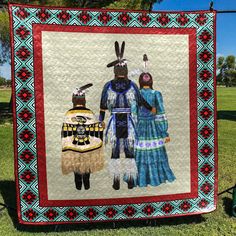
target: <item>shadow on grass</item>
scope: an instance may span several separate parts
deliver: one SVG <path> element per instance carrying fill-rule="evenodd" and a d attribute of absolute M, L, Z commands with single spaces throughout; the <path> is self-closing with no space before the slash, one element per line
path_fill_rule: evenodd
<path fill-rule="evenodd" d="M 11 106 L 9 102 L 0 102 L 0 124 L 8 123 L 12 123 L 13 122 L 12 119 L 13 121 L 12 115 L 12 111 Z"/>
<path fill-rule="evenodd" d="M 232 196 L 231 194 L 231 198 L 227 197 L 224 197 L 223 200 L 224 209 L 227 215 L 231 217 L 233 216 L 232 209 L 233 203 Z"/>
<path fill-rule="evenodd" d="M 236 121 L 236 111 L 231 111 L 223 110 L 221 111 L 217 111 L 217 120 L 222 120 L 220 119 L 227 120 Z"/>
<path fill-rule="evenodd" d="M 0 181 L 0 192 L 3 197 L 5 204 L 11 208 L 4 209 L 9 211 L 7 212 L 11 218 L 15 228 L 20 231 L 31 232 L 55 232 L 53 231 L 62 232 L 76 231 L 99 230 L 122 229 L 133 227 L 140 228 L 149 226 L 150 227 L 155 227 L 176 225 L 187 224 L 196 224 L 201 223 L 205 221 L 204 217 L 200 215 L 192 216 L 178 217 L 165 219 L 139 220 L 122 221 L 113 223 L 114 222 L 101 222 L 81 224 L 50 225 L 42 226 L 35 226 L 23 225 L 18 223 L 17 213 L 15 209 L 11 209 L 16 207 L 16 200 L 15 181 Z"/>
<path fill-rule="evenodd" d="M 11 106 L 12 105 L 8 102 L 0 102 L 0 113 L 7 112 L 11 112 L 12 111 Z"/>

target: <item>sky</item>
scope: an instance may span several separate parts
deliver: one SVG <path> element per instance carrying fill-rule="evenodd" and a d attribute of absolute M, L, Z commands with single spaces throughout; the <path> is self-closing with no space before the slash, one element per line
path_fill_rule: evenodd
<path fill-rule="evenodd" d="M 236 55 L 236 32 L 235 28 L 236 22 L 236 13 L 229 13 L 225 14 L 221 13 L 217 13 L 217 26 L 216 30 L 217 36 L 217 56 L 221 56 Z M 193 10 L 209 10 L 209 5 L 211 1 L 209 0 L 164 0 L 159 4 L 154 4 L 153 10 L 157 11 L 172 10 L 184 11 Z M 236 0 L 214 0 L 214 10 L 236 10 Z"/>
<path fill-rule="evenodd" d="M 222 14 L 218 13 L 217 16 L 217 46 L 216 44 L 217 52 L 217 57 L 221 56 L 236 55 L 236 32 L 235 28 L 236 22 L 236 13 L 232 13 Z M 167 11 L 176 10 L 180 11 L 195 10 L 208 10 L 209 6 L 210 0 L 164 0 L 159 4 L 154 4 L 153 10 L 158 11 L 158 10 Z M 236 0 L 214 0 L 214 10 L 236 10 Z M 4 64 L 4 66 L 0 67 L 0 76 L 10 79 L 10 64 Z"/>

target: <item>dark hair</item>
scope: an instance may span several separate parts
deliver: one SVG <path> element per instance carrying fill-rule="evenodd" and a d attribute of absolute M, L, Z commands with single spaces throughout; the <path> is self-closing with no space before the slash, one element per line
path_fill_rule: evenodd
<path fill-rule="evenodd" d="M 74 108 L 76 105 L 80 105 L 85 106 L 86 105 L 86 101 L 84 96 L 83 98 L 76 96 L 72 96 L 72 101 Z"/>
<path fill-rule="evenodd" d="M 140 87 L 141 90 L 144 86 L 149 86 L 152 90 L 153 88 L 153 81 L 152 77 L 150 73 L 144 73 L 144 72 L 140 75 L 139 79 L 139 83 Z M 148 75 L 149 79 L 150 80 L 145 80 L 145 76 L 146 78 Z"/>
<path fill-rule="evenodd" d="M 118 65 L 114 66 L 114 71 L 115 77 L 124 76 L 126 78 L 127 78 L 128 72 L 128 70 L 127 65 L 121 66 L 122 65 Z"/>

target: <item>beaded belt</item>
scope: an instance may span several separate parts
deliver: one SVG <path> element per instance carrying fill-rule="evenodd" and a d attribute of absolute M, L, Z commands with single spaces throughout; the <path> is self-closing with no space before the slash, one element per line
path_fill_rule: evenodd
<path fill-rule="evenodd" d="M 112 113 L 131 113 L 131 109 L 129 108 L 113 108 L 112 111 Z"/>

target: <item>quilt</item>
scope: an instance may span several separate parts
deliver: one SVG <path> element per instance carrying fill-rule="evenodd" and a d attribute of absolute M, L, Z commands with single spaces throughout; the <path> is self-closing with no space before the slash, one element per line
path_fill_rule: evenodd
<path fill-rule="evenodd" d="M 18 217 L 20 223 L 33 225 L 94 222 L 173 217 L 207 213 L 215 210 L 217 202 L 217 135 L 216 112 L 216 60 L 215 11 L 173 12 L 158 12 L 64 8 L 9 4 L 11 34 L 14 123 L 15 165 Z"/>

